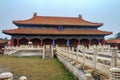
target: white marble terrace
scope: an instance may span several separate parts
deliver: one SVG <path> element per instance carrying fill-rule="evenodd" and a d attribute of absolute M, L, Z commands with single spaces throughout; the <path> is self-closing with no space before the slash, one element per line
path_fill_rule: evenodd
<path fill-rule="evenodd" d="M 109 75 L 110 71 L 110 69 L 114 67 L 120 69 L 120 54 L 117 48 L 115 46 L 114 48 L 109 46 L 110 45 L 97 45 L 89 46 L 89 48 L 85 47 L 81 45 L 80 44 L 77 48 L 71 47 L 60 47 L 56 46 L 54 50 L 56 50 L 56 55 L 61 57 L 67 61 L 74 65 L 78 68 L 80 68 L 84 66 L 87 66 L 91 68 L 92 70 L 97 71 L 98 71 L 103 74 L 108 75 Z M 53 51 L 53 46 L 52 46 L 49 48 L 46 47 L 48 46 L 43 45 L 43 47 L 38 46 L 26 45 L 21 45 L 19 46 L 14 47 L 10 46 L 6 46 L 5 49 L 5 50 L 4 54 L 9 55 L 13 54 L 20 50 L 42 50 L 42 54 L 44 60 L 46 52 L 45 54 L 45 52 L 48 50 L 45 51 L 45 49 L 51 49 L 52 53 L 52 58 L 54 54 Z M 120 76 L 120 71 L 119 74 L 116 74 Z M 111 79 L 108 80 L 113 80 L 111 76 Z M 111 72 L 111 74 L 115 74 L 113 73 Z"/>

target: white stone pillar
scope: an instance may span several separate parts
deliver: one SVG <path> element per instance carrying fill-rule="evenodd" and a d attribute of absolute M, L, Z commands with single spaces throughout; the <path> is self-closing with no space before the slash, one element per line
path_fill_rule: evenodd
<path fill-rule="evenodd" d="M 93 68 L 96 69 L 97 57 L 96 59 L 98 51 L 97 48 L 97 46 L 94 47 L 93 58 Z"/>
<path fill-rule="evenodd" d="M 55 48 L 56 48 L 57 51 L 58 49 L 58 45 L 57 44 Z"/>
<path fill-rule="evenodd" d="M 45 59 L 45 45 L 43 45 L 43 59 Z"/>
<path fill-rule="evenodd" d="M 74 47 L 72 47 L 72 52 L 74 52 Z"/>
<path fill-rule="evenodd" d="M 110 69 L 109 80 L 120 80 L 120 68 L 113 67 L 111 68 Z"/>
<path fill-rule="evenodd" d="M 78 60 L 79 54 L 79 50 L 80 49 L 76 48 L 76 62 L 80 61 Z"/>
<path fill-rule="evenodd" d="M 86 52 L 85 54 L 85 49 L 84 47 L 82 55 L 83 57 L 82 61 L 83 59 L 82 63 L 83 61 L 83 65 L 85 65 L 86 54 L 85 56 Z"/>
<path fill-rule="evenodd" d="M 68 47 L 67 57 L 70 58 L 69 56 L 71 51 L 70 47 Z"/>
<path fill-rule="evenodd" d="M 51 48 L 52 58 L 54 58 L 53 46 L 51 46 Z"/>
<path fill-rule="evenodd" d="M 108 45 L 108 49 L 107 54 L 110 55 L 110 45 Z"/>
<path fill-rule="evenodd" d="M 117 49 L 111 49 L 112 56 L 111 59 L 111 67 L 116 67 L 117 65 L 117 60 L 118 54 L 117 53 Z"/>

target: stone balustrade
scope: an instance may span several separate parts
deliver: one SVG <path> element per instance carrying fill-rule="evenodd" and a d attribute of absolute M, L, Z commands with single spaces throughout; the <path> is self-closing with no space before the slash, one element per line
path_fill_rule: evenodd
<path fill-rule="evenodd" d="M 112 48 L 108 45 L 101 45 L 99 46 L 89 46 L 89 48 L 85 48 L 84 46 L 79 46 L 76 48 L 64 47 L 66 48 L 61 47 L 57 47 L 57 54 L 58 54 L 63 57 L 67 62 L 68 60 L 71 64 L 75 65 L 75 63 L 78 68 L 82 66 L 83 65 L 88 66 L 94 70 L 96 70 L 101 71 L 99 72 L 105 75 L 109 75 L 109 70 L 110 68 L 115 66 L 118 67 L 118 63 L 120 66 L 120 60 L 118 59 L 117 50 L 116 48 Z M 80 63 L 82 64 L 77 64 Z M 114 53 L 114 57 L 113 55 Z"/>
<path fill-rule="evenodd" d="M 4 54 L 9 55 L 13 54 L 19 51 L 20 50 L 42 50 L 43 48 L 44 47 L 30 45 L 22 45 L 18 46 L 14 46 L 16 47 L 12 46 L 5 46 Z"/>
<path fill-rule="evenodd" d="M 110 68 L 110 75 L 109 80 L 120 80 L 120 68 L 119 68 L 114 67 Z"/>

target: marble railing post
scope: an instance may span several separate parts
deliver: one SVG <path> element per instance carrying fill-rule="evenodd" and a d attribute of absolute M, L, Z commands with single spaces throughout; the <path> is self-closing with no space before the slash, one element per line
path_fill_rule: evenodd
<path fill-rule="evenodd" d="M 74 47 L 72 47 L 72 52 L 74 52 Z"/>
<path fill-rule="evenodd" d="M 54 58 L 53 46 L 51 46 L 51 48 L 52 58 Z"/>
<path fill-rule="evenodd" d="M 118 54 L 117 53 L 117 49 L 111 49 L 112 56 L 111 59 L 111 67 L 116 67 L 117 65 L 117 60 Z"/>
<path fill-rule="evenodd" d="M 97 51 L 97 46 L 94 46 L 93 59 L 93 68 L 96 69 L 96 65 L 97 61 L 96 56 L 97 58 L 97 53 L 98 49 Z"/>
<path fill-rule="evenodd" d="M 120 68 L 113 67 L 111 68 L 110 69 L 109 80 L 120 80 Z"/>
<path fill-rule="evenodd" d="M 110 55 L 110 45 L 108 45 L 108 49 L 107 54 Z"/>
<path fill-rule="evenodd" d="M 70 58 L 70 53 L 71 51 L 70 47 L 68 47 L 67 57 Z"/>
<path fill-rule="evenodd" d="M 85 52 L 85 47 L 83 50 L 82 56 L 83 54 L 83 60 L 82 58 L 83 62 L 82 60 L 83 63 L 83 67 L 85 65 L 85 61 L 86 57 Z"/>
<path fill-rule="evenodd" d="M 45 45 L 43 45 L 43 59 L 45 59 Z"/>
<path fill-rule="evenodd" d="M 78 60 L 79 54 L 78 56 L 79 52 L 79 50 L 80 49 L 76 48 L 76 62 L 80 61 Z"/>

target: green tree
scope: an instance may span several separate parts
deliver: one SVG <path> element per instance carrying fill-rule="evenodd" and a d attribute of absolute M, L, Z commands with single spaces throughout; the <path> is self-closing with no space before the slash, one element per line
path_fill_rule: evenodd
<path fill-rule="evenodd" d="M 116 34 L 116 39 L 120 39 L 120 32 Z"/>

